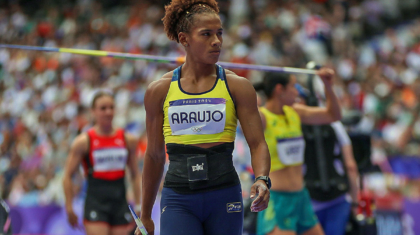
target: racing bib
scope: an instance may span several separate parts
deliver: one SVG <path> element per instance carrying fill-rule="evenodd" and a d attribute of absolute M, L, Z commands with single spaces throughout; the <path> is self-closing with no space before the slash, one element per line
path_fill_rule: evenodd
<path fill-rule="evenodd" d="M 223 98 L 195 98 L 193 99 L 183 99 L 169 102 L 168 115 L 168 119 L 171 127 L 172 135 L 191 135 L 212 134 L 222 133 L 224 130 L 226 119 L 226 100 Z"/>
<path fill-rule="evenodd" d="M 127 160 L 128 150 L 124 148 L 102 148 L 104 149 L 99 149 L 92 152 L 93 160 L 93 168 L 95 172 L 113 171 L 120 170 L 124 170 L 126 165 Z"/>
<path fill-rule="evenodd" d="M 305 142 L 303 137 L 299 137 L 295 138 L 279 139 L 277 141 L 277 150 L 278 156 L 281 162 L 285 165 L 293 165 L 303 163 L 304 156 Z"/>

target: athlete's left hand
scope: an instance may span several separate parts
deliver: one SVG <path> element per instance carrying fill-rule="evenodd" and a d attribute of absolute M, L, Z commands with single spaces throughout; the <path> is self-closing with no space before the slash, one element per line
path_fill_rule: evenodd
<path fill-rule="evenodd" d="M 266 184 L 263 180 L 258 180 L 252 185 L 251 190 L 251 199 L 255 198 L 257 194 L 257 198 L 252 202 L 251 207 L 251 211 L 254 212 L 258 212 L 262 211 L 267 208 L 269 202 L 270 196 L 270 192 Z"/>
<path fill-rule="evenodd" d="M 327 68 L 321 68 L 321 69 L 317 71 L 317 75 L 321 78 L 323 82 L 326 87 L 332 87 L 335 73 L 334 70 Z"/>

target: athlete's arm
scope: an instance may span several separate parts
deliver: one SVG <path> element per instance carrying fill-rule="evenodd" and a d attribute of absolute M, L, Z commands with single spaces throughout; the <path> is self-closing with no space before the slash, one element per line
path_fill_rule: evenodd
<path fill-rule="evenodd" d="M 271 162 L 268 147 L 264 138 L 262 123 L 261 117 L 257 105 L 256 93 L 251 83 L 247 79 L 240 77 L 233 73 L 227 71 L 229 87 L 231 88 L 232 97 L 235 102 L 237 114 L 239 120 L 244 134 L 251 151 L 251 155 L 252 165 L 255 177 L 262 176 L 268 176 L 270 171 L 270 166 Z M 251 187 L 251 199 L 258 193 L 258 197 L 255 199 L 251 208 L 255 212 L 264 210 L 267 207 L 269 199 L 269 192 L 264 181 L 259 180 Z"/>
<path fill-rule="evenodd" d="M 331 124 L 336 135 L 337 139 L 342 151 L 343 156 L 344 164 L 346 168 L 350 186 L 350 195 L 353 202 L 356 203 L 358 202 L 358 196 L 359 190 L 358 179 L 359 177 L 357 165 L 354 157 L 351 139 L 350 138 L 345 128 L 341 122 L 335 122 Z"/>
<path fill-rule="evenodd" d="M 350 186 L 350 194 L 351 198 L 354 203 L 358 203 L 359 186 L 358 183 L 359 175 L 357 166 L 356 161 L 355 161 L 353 152 L 352 145 L 346 145 L 342 147 L 342 151 L 345 165 L 347 172 L 348 177 Z"/>
<path fill-rule="evenodd" d="M 303 124 L 314 125 L 328 124 L 341 119 L 341 111 L 339 103 L 337 98 L 334 92 L 332 87 L 334 74 L 334 70 L 323 68 L 317 72 L 321 78 L 324 84 L 325 89 L 326 101 L 326 107 L 312 107 L 300 104 L 294 104 L 293 107 L 299 115 Z"/>
<path fill-rule="evenodd" d="M 153 234 L 154 229 L 154 225 L 151 217 L 151 213 L 161 181 L 165 162 L 165 146 L 163 132 L 163 122 L 164 118 L 163 107 L 164 100 L 169 88 L 171 76 L 167 74 L 161 79 L 150 84 L 146 92 L 144 101 L 146 113 L 146 126 L 148 143 L 145 155 L 142 182 L 142 198 L 141 219 L 149 234 Z"/>
<path fill-rule="evenodd" d="M 65 196 L 65 205 L 68 216 L 69 223 L 74 227 L 77 227 L 78 221 L 76 216 L 73 211 L 72 203 L 74 195 L 73 194 L 73 190 L 72 177 L 77 170 L 81 162 L 83 155 L 87 154 L 88 146 L 88 138 L 86 134 L 82 134 L 77 136 L 73 142 L 64 168 L 63 185 L 64 192 Z"/>
<path fill-rule="evenodd" d="M 136 206 L 135 208 L 136 212 L 139 212 L 137 208 L 138 205 L 140 205 L 141 188 L 140 183 L 141 185 L 141 177 L 138 167 L 139 169 L 138 163 L 138 159 L 136 154 L 137 150 L 138 139 L 132 135 L 128 134 L 126 134 L 127 146 L 129 151 L 128 162 L 127 160 L 129 170 L 130 172 L 132 187 L 133 188 L 134 200 Z"/>

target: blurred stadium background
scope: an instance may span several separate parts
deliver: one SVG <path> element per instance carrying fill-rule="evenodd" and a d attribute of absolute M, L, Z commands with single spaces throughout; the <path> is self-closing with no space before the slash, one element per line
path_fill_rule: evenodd
<path fill-rule="evenodd" d="M 420 95 L 420 0 L 218 0 L 225 31 L 221 61 L 296 67 L 305 67 L 308 61 L 335 68 L 338 78 L 334 88 L 340 100 L 344 116 L 349 119 L 355 113 L 361 113 L 360 121 L 348 121 L 348 132 L 357 140 L 358 135 L 368 135 L 371 140 L 370 162 L 374 165 L 365 170 L 365 191 L 374 196 L 377 215 L 378 235 L 420 234 L 420 120 L 414 111 Z M 114 91 L 117 107 L 114 123 L 141 138 L 137 152 L 142 160 L 147 141 L 144 134 L 145 128 L 144 94 L 148 84 L 170 70 L 174 65 L 82 56 L 60 53 L 49 53 L 9 49 L 0 49 L 0 193 L 11 207 L 12 223 L 15 234 L 84 234 L 69 228 L 63 208 L 62 170 L 71 142 L 76 135 L 90 125 L 89 104 L 95 90 L 106 88 Z M 0 0 L 0 43 L 100 50 L 170 56 L 183 56 L 183 49 L 166 38 L 161 21 L 167 0 L 37 0 Z M 238 131 L 235 154 L 235 163 L 243 181 L 243 189 L 248 189 L 251 178 L 249 171 L 249 155 L 243 135 Z M 81 212 L 86 185 L 80 175 L 75 191 L 79 194 L 74 206 Z M 262 73 L 257 71 L 235 71 L 255 83 L 262 78 Z"/>

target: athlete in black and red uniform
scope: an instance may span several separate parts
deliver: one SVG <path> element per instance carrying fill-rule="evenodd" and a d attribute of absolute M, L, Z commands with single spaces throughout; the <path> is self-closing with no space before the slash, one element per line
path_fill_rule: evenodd
<path fill-rule="evenodd" d="M 104 235 L 126 235 L 134 226 L 130 212 L 127 205 L 125 181 L 125 170 L 127 165 L 130 170 L 136 207 L 138 212 L 140 203 L 140 177 L 135 153 L 137 145 L 137 140 L 133 136 L 124 133 L 124 130 L 113 128 L 112 123 L 114 112 L 114 101 L 112 95 L 102 92 L 98 92 L 95 96 L 92 103 L 92 111 L 96 123 L 94 127 L 76 137 L 72 145 L 65 169 L 63 184 L 66 198 L 66 207 L 69 223 L 74 227 L 78 227 L 78 220 L 73 210 L 72 204 L 73 194 L 71 178 L 77 170 L 80 163 L 83 165 L 87 179 L 88 185 L 87 193 L 85 201 L 84 218 L 84 223 L 87 235 L 99 234 Z"/>

